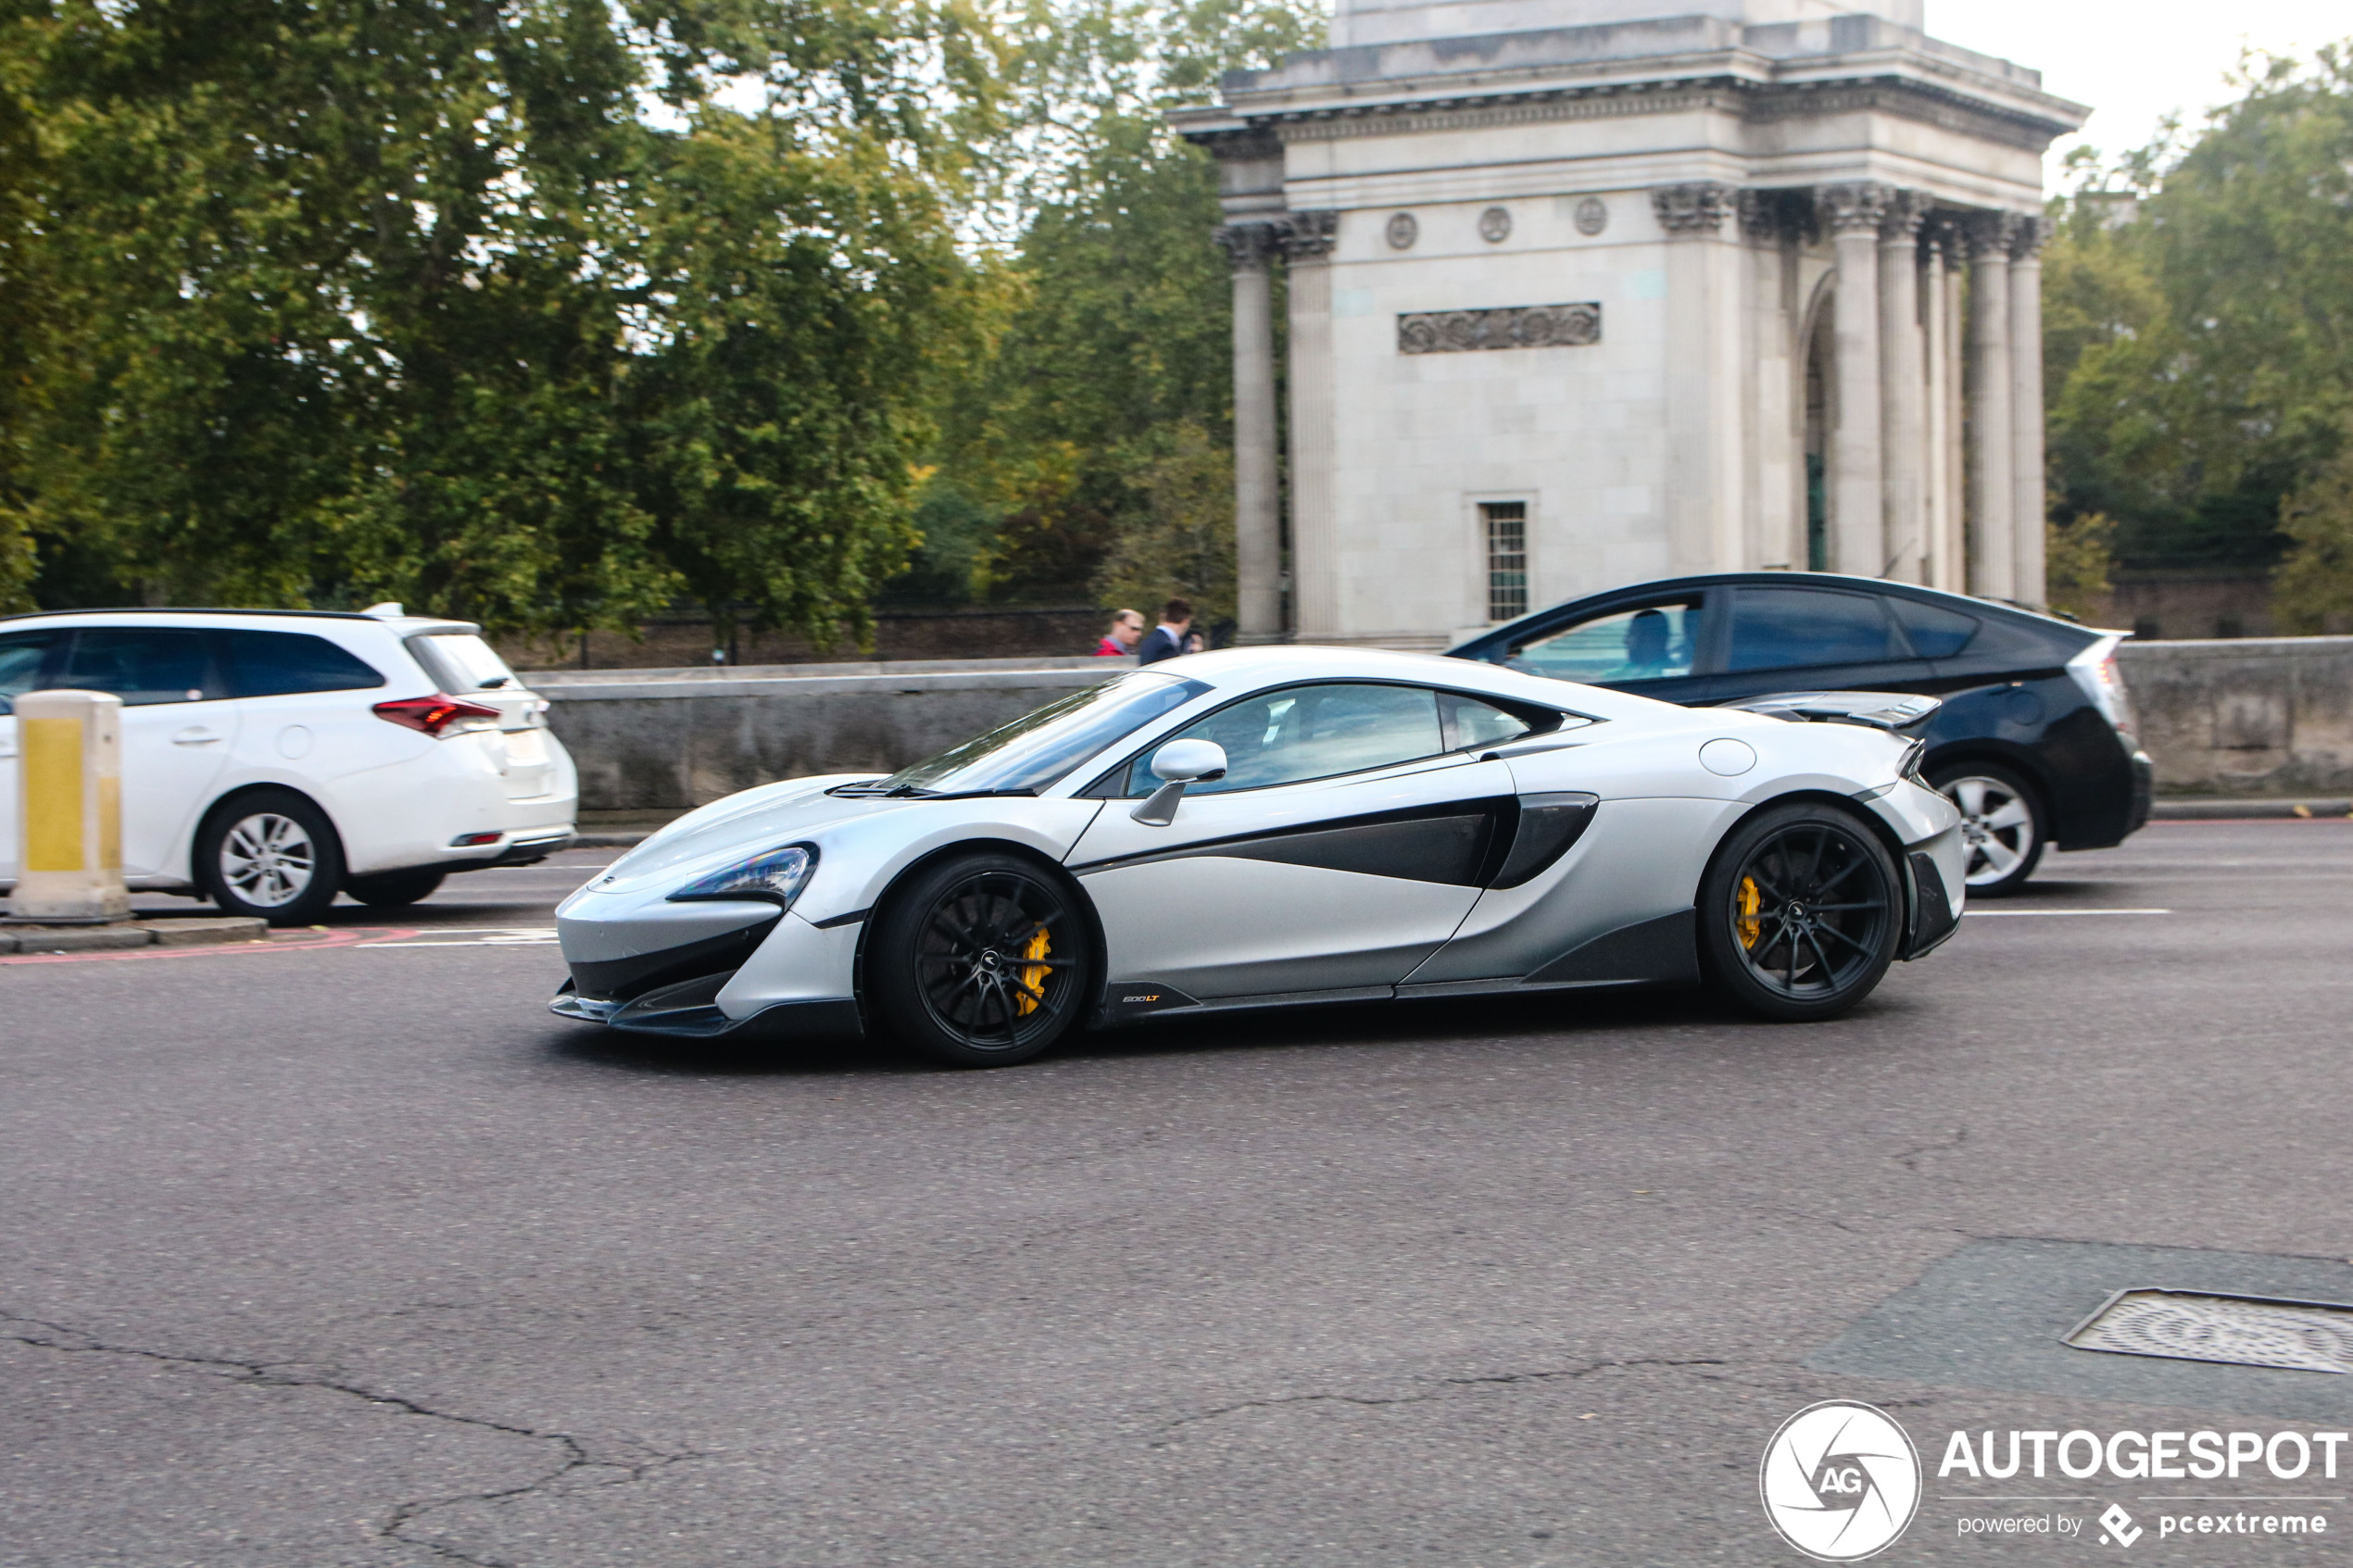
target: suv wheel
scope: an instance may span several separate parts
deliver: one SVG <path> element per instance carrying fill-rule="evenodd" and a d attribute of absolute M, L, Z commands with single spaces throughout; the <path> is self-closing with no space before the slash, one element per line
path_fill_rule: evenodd
<path fill-rule="evenodd" d="M 262 918 L 280 926 L 313 924 L 332 904 L 343 878 L 340 843 L 323 813 L 311 801 L 290 791 L 270 790 L 245 795 L 214 810 L 199 829 L 193 847 L 194 870 L 200 886 L 226 914 Z"/>
<path fill-rule="evenodd" d="M 2045 846 L 2047 835 L 2042 809 L 2034 790 L 2016 773 L 1997 764 L 1966 760 L 1935 770 L 1931 781 L 1962 813 L 1962 832 L 1968 853 L 1966 882 L 1969 897 L 1999 897 L 2015 891 L 2032 874 Z"/>

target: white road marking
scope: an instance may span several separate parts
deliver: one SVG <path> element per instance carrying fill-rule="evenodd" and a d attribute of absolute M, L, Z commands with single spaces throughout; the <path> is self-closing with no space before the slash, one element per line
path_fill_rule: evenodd
<path fill-rule="evenodd" d="M 546 946 L 557 943 L 555 928 L 429 928 L 429 935 L 362 942 L 355 945 L 373 948 L 409 947 L 434 947 L 461 946 Z M 459 940 L 445 940 L 441 938 L 463 938 Z"/>
<path fill-rule="evenodd" d="M 2174 910 L 2160 908 L 2133 909 L 1968 909 L 1963 913 L 1968 917 L 2032 916 L 2171 915 Z"/>

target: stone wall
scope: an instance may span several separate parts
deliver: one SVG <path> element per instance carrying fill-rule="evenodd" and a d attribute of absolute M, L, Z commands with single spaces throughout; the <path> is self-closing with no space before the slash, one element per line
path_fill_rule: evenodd
<path fill-rule="evenodd" d="M 691 808 L 773 780 L 830 771 L 895 769 L 974 736 L 1128 665 L 1126 659 L 1069 658 L 756 667 L 611 672 L 540 671 L 522 678 L 552 701 L 550 723 L 578 764 L 583 810 L 648 811 Z"/>
<path fill-rule="evenodd" d="M 657 811 L 696 806 L 762 782 L 816 772 L 894 769 L 973 736 L 1067 692 L 1105 678 L 1127 661 L 1071 658 L 603 672 L 542 671 L 524 678 L 554 701 L 550 721 L 579 764 L 584 810 Z M 2353 792 L 2353 637 L 2126 643 L 2120 659 L 2163 794 L 2239 796 Z"/>
<path fill-rule="evenodd" d="M 1106 631 L 1108 613 L 1087 606 L 974 606 L 883 608 L 875 611 L 872 656 L 863 656 L 849 643 L 823 648 L 796 634 L 740 630 L 733 633 L 730 663 L 738 669 L 788 664 L 1020 658 L 1030 659 L 1088 654 Z M 657 670 L 711 666 L 715 636 L 710 621 L 686 619 L 648 621 L 630 633 L 604 631 L 561 634 L 552 640 L 511 636 L 494 640 L 498 651 L 513 668 L 559 665 L 567 670 Z"/>
<path fill-rule="evenodd" d="M 2353 636 L 2125 643 L 2119 658 L 2162 794 L 2247 796 L 2346 792 L 2353 787 Z"/>

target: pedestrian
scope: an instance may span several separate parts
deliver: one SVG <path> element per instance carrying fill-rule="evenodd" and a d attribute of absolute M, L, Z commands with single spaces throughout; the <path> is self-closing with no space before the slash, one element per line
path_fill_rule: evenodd
<path fill-rule="evenodd" d="M 1139 647 L 1139 663 L 1147 665 L 1181 656 L 1189 651 L 1189 635 L 1193 611 L 1189 602 L 1179 597 L 1172 597 L 1164 605 L 1160 624 L 1144 637 Z"/>
<path fill-rule="evenodd" d="M 1134 655 L 1145 633 L 1144 621 L 1141 613 L 1131 608 L 1123 608 L 1116 611 L 1108 632 L 1095 650 L 1096 657 L 1126 657 Z"/>

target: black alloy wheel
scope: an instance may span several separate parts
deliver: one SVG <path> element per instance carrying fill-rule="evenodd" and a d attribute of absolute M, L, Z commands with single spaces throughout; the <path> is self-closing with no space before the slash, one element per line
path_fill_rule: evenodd
<path fill-rule="evenodd" d="M 1722 847 L 1704 881 L 1700 908 L 1702 949 L 1718 987 L 1750 1011 L 1779 1022 L 1826 1019 L 1845 1012 L 1871 992 L 1890 965 L 1902 936 L 1901 884 L 1892 857 L 1870 828 L 1843 808 L 1808 802 L 1770 809 L 1745 822 Z"/>
<path fill-rule="evenodd" d="M 420 902 L 436 891 L 448 873 L 441 867 L 426 867 L 346 877 L 343 890 L 359 903 L 377 908 L 405 907 Z"/>
<path fill-rule="evenodd" d="M 1044 870 L 1011 854 L 977 853 L 954 857 L 924 871 L 892 897 L 874 933 L 869 953 L 869 996 L 875 1010 L 902 1041 L 934 1060 L 957 1067 L 1004 1066 L 1028 1060 L 1052 1046 L 1084 1011 L 1091 972 L 1089 934 L 1074 894 Z"/>

